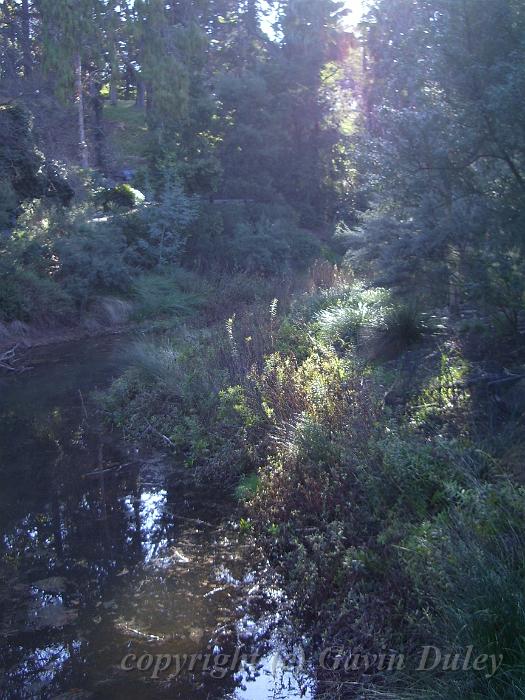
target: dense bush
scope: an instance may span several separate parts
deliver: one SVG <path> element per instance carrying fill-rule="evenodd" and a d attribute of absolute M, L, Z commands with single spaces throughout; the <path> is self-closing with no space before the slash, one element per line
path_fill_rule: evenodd
<path fill-rule="evenodd" d="M 113 209 L 118 209 L 130 210 L 143 203 L 145 198 L 141 192 L 127 184 L 123 183 L 107 189 L 104 189 L 97 195 L 96 200 L 102 207 L 107 212 Z"/>
<path fill-rule="evenodd" d="M 103 224 L 91 223 L 93 224 L 73 224 L 53 245 L 59 261 L 59 268 L 55 277 L 83 310 L 96 293 L 101 291 L 122 292 L 129 288 L 131 271 L 125 257 L 126 249 L 125 239 L 118 227 L 113 227 Z"/>
<path fill-rule="evenodd" d="M 68 321 L 75 315 L 74 305 L 69 295 L 52 278 L 39 276 L 31 270 L 18 269 L 0 266 L 0 321 L 6 322 L 16 320 L 27 322 L 34 321 L 41 323 L 48 323 Z"/>
<path fill-rule="evenodd" d="M 199 217 L 191 227 L 185 251 L 185 259 L 205 269 L 232 270 L 239 272 L 247 272 L 269 276 L 287 269 L 299 270 L 307 267 L 320 252 L 320 243 L 312 234 L 299 228 L 293 211 L 287 207 L 281 206 L 234 202 L 218 202 L 214 204 L 202 205 Z M 214 249 L 214 256 L 209 255 L 211 249 Z"/>
<path fill-rule="evenodd" d="M 9 136 L 0 142 L 0 232 L 12 227 L 16 220 L 17 209 L 20 204 L 38 198 L 46 197 L 60 201 L 64 205 L 68 205 L 72 199 L 73 191 L 54 165 L 46 161 L 42 153 L 37 149 L 32 128 L 32 117 L 22 106 L 13 104 L 8 105 L 2 104 L 0 108 L 0 131 Z"/>

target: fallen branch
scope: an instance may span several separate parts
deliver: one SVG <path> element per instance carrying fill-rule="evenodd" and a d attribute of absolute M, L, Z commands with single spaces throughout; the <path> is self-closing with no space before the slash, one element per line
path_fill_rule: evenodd
<path fill-rule="evenodd" d="M 208 527 L 215 528 L 214 525 L 206 521 L 196 518 L 192 518 L 175 514 L 170 515 L 175 519 L 181 520 L 187 522 L 198 525 L 203 525 Z"/>
<path fill-rule="evenodd" d="M 101 469 L 92 471 L 82 475 L 82 478 L 86 478 L 92 476 L 94 477 L 109 473 L 117 473 L 123 469 L 135 465 L 134 461 L 124 464 L 115 466 L 105 469 Z"/>
<path fill-rule="evenodd" d="M 150 422 L 148 420 L 147 422 L 148 428 L 154 433 L 165 441 L 166 445 L 167 444 L 174 449 L 177 449 L 177 447 L 173 441 L 168 437 L 152 426 Z"/>
<path fill-rule="evenodd" d="M 525 378 L 525 374 L 521 374 L 519 375 L 510 375 L 499 379 L 493 380 L 488 383 L 488 386 L 492 386 L 500 384 L 519 381 Z"/>
<path fill-rule="evenodd" d="M 30 370 L 33 367 L 23 366 L 14 366 L 23 358 L 17 356 L 16 352 L 20 344 L 16 344 L 10 349 L 0 354 L 0 369 L 11 372 L 20 373 Z"/>
<path fill-rule="evenodd" d="M 15 354 L 18 347 L 17 343 L 13 348 L 0 354 L 0 367 L 8 371 L 16 371 L 16 368 L 12 366 L 12 363 L 15 362 Z"/>

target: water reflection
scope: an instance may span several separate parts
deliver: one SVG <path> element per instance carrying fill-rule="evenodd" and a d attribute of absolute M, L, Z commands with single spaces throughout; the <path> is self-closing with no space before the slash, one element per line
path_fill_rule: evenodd
<path fill-rule="evenodd" d="M 263 700 L 268 697 L 300 697 L 302 682 L 286 674 L 276 683 L 269 660 L 276 641 L 262 623 L 251 618 L 243 607 L 243 597 L 254 581 L 245 571 L 240 544 L 233 539 L 227 521 L 232 505 L 203 490 L 196 491 L 181 471 L 167 465 L 160 456 L 140 453 L 97 425 L 87 397 L 95 387 L 107 385 L 113 376 L 122 370 L 122 354 L 116 339 L 67 346 L 38 354 L 31 360 L 36 370 L 16 378 L 0 379 L 0 472 L 3 486 L 0 495 L 0 606 L 2 696 L 8 698 L 99 697 L 158 698 Z M 120 669 L 120 660 L 127 654 L 191 654 L 217 650 L 232 654 L 239 644 L 252 653 L 256 646 L 269 654 L 261 663 L 217 680 L 205 674 L 188 671 L 172 679 L 149 680 L 147 675 Z"/>

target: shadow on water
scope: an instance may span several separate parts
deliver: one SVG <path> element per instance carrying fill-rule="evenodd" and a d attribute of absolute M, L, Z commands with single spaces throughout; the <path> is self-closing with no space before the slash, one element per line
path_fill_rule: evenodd
<path fill-rule="evenodd" d="M 0 379 L 0 549 L 0 631 L 3 637 L 0 658 L 2 698 L 180 698 L 185 700 L 250 699 L 310 697 L 308 682 L 297 672 L 275 674 L 277 605 L 256 610 L 257 578 L 243 555 L 243 546 L 228 523 L 233 506 L 221 495 L 191 486 L 181 469 L 171 466 L 159 455 L 143 453 L 97 425 L 88 396 L 96 388 L 105 387 L 124 367 L 124 339 L 115 337 L 48 348 L 34 353 L 31 372 Z M 237 649 L 248 655 L 259 652 L 261 657 L 228 673 L 203 671 L 200 661 L 191 671 L 187 660 L 182 671 L 172 664 L 152 680 L 153 670 L 122 670 L 121 659 L 133 653 L 147 667 L 150 656 L 213 654 L 212 671 L 219 653 L 234 655 Z"/>

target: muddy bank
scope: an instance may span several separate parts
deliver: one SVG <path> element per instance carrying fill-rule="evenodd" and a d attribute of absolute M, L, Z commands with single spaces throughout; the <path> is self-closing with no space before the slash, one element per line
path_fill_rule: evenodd
<path fill-rule="evenodd" d="M 17 346 L 20 350 L 50 345 L 57 343 L 70 342 L 105 335 L 118 334 L 135 326 L 132 320 L 134 308 L 131 302 L 113 297 L 105 297 L 97 300 L 87 314 L 81 318 L 66 324 L 51 325 L 43 323 L 28 323 L 18 320 L 5 323 L 0 322 L 0 353 Z"/>

